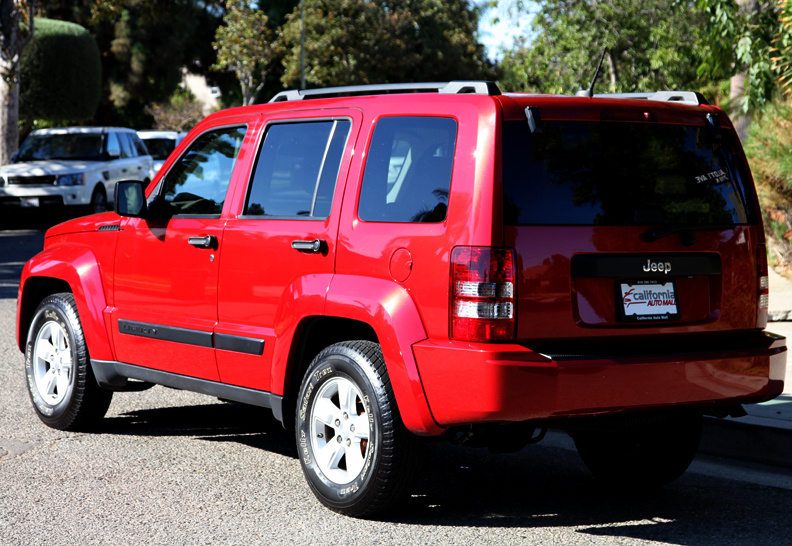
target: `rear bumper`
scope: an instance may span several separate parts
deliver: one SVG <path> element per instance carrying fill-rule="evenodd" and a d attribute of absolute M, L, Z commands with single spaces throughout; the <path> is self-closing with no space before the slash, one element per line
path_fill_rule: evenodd
<path fill-rule="evenodd" d="M 412 346 L 431 411 L 436 421 L 443 427 L 484 422 L 502 422 L 614 413 L 626 410 L 692 405 L 712 408 L 759 402 L 774 398 L 783 392 L 786 367 L 786 338 L 768 333 L 757 334 L 750 349 L 727 351 L 671 354 L 666 346 L 663 355 L 640 356 L 552 358 L 519 345 L 461 344 L 457 342 L 427 340 Z"/>

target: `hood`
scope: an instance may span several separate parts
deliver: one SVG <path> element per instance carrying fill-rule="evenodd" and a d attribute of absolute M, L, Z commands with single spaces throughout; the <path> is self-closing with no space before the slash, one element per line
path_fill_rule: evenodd
<path fill-rule="evenodd" d="M 119 226 L 121 218 L 112 211 L 103 213 L 80 217 L 58 224 L 48 229 L 45 235 L 45 239 L 71 234 L 78 233 L 102 231 L 106 230 L 110 231 L 114 230 L 113 226 Z"/>

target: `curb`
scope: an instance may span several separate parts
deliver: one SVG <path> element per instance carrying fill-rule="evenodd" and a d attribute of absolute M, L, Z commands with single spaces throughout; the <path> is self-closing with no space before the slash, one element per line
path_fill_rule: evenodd
<path fill-rule="evenodd" d="M 703 431 L 699 452 L 729 459 L 735 459 L 781 467 L 792 468 L 792 429 L 770 426 L 758 423 L 763 419 L 751 419 L 753 423 L 741 422 L 733 419 L 723 418 L 705 417 Z"/>
<path fill-rule="evenodd" d="M 792 310 L 773 310 L 768 312 L 768 322 L 781 322 L 788 321 L 792 320 Z"/>

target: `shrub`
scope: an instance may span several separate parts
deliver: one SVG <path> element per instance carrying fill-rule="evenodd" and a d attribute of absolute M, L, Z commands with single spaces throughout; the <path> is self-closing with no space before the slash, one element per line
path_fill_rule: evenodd
<path fill-rule="evenodd" d="M 85 28 L 73 23 L 36 17 L 35 22 L 36 31 L 34 39 L 24 51 L 21 66 L 20 103 L 20 118 L 30 122 L 34 120 L 46 120 L 54 122 L 73 122 L 91 118 L 97 109 L 101 95 L 101 63 L 99 49 L 95 39 Z"/>
<path fill-rule="evenodd" d="M 748 157 L 754 178 L 764 219 L 770 257 L 774 265 L 787 269 L 792 269 L 792 246 L 789 241 L 792 237 L 792 101 L 782 100 L 769 105 L 751 124 L 748 138 L 745 143 L 745 150 Z"/>

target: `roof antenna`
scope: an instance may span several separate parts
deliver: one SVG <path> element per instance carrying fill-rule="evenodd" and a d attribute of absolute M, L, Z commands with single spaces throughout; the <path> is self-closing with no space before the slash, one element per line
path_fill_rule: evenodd
<path fill-rule="evenodd" d="M 593 90 L 600 72 L 603 61 L 605 56 L 607 52 L 607 48 L 604 48 L 602 55 L 600 59 L 599 64 L 592 80 L 589 88 L 585 90 L 581 88 L 576 94 L 576 96 L 593 98 Z"/>

